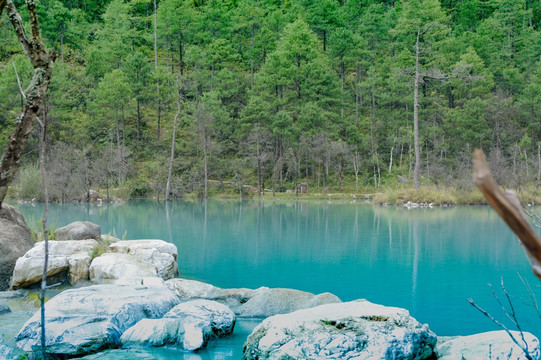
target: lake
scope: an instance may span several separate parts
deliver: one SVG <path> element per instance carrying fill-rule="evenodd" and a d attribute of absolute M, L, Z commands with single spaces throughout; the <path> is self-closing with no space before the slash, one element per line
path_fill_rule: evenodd
<path fill-rule="evenodd" d="M 316 201 L 256 201 L 210 200 L 206 203 L 137 201 L 121 205 L 50 205 L 49 223 L 62 226 L 77 220 L 91 221 L 100 225 L 103 232 L 125 239 L 159 238 L 177 245 L 180 277 L 199 280 L 221 287 L 241 287 L 256 288 L 261 286 L 294 288 L 315 293 L 332 292 L 345 301 L 363 298 L 376 303 L 406 308 L 419 322 L 428 323 L 433 331 L 441 336 L 470 334 L 497 329 L 495 325 L 467 302 L 469 297 L 507 325 L 505 316 L 492 293 L 491 283 L 502 302 L 506 300 L 500 286 L 502 278 L 518 314 L 522 327 L 538 336 L 541 322 L 519 274 L 530 286 L 535 294 L 541 299 L 540 283 L 531 273 L 528 262 L 518 241 L 493 210 L 488 207 L 417 208 L 381 207 L 358 202 Z M 242 342 L 254 326 L 254 322 L 239 323 L 237 336 L 211 346 L 206 352 L 210 358 L 238 358 L 242 350 Z M 29 224 L 38 222 L 44 214 L 41 204 L 19 204 L 19 208 Z M 195 358 L 187 354 L 185 359 L 208 358 L 199 354 Z"/>

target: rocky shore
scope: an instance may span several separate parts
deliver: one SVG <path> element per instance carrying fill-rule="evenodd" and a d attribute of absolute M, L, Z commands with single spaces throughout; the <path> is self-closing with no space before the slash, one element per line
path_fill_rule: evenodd
<path fill-rule="evenodd" d="M 244 341 L 243 359 L 440 359 L 444 360 L 503 359 L 521 360 L 528 358 L 503 330 L 461 337 L 439 337 L 425 324 L 421 324 L 404 309 L 375 304 L 363 299 L 344 303 L 332 293 L 315 294 L 293 289 L 272 288 L 246 289 L 223 289 L 203 282 L 178 278 L 177 247 L 162 240 L 150 239 L 122 241 L 103 238 L 94 224 L 78 222 L 57 230 L 63 240 L 50 241 L 50 264 L 48 271 L 51 281 L 69 284 L 68 288 L 53 296 L 46 304 L 46 351 L 54 358 L 82 357 L 99 358 L 101 352 L 116 349 L 136 352 L 145 347 L 163 347 L 191 352 L 202 349 L 215 339 L 231 335 L 238 321 L 257 318 L 260 322 Z M 0 327 L 0 359 L 17 359 L 22 350 L 30 355 L 40 349 L 40 311 L 28 315 L 28 319 L 12 339 L 7 339 Z M 12 270 L 11 289 L 21 289 L 34 286 L 40 281 L 43 261 L 43 243 L 37 243 L 18 258 Z M 29 295 L 23 290 L 0 292 L 0 316 L 9 316 L 14 304 Z M 539 359 L 541 351 L 538 339 L 530 333 L 516 334 L 515 339 L 522 339 L 531 359 Z"/>

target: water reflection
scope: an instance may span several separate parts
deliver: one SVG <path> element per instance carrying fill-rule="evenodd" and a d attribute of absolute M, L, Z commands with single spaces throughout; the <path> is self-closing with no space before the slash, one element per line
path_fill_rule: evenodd
<path fill-rule="evenodd" d="M 465 299 L 471 297 L 480 305 L 504 319 L 486 283 L 499 284 L 501 275 L 505 278 L 506 286 L 515 299 L 526 328 L 536 330 L 539 326 L 525 290 L 517 275 L 519 271 L 539 293 L 538 281 L 531 274 L 522 250 L 512 234 L 489 207 L 479 207 L 406 210 L 402 208 L 369 206 L 352 203 L 285 201 L 209 201 L 201 203 L 178 202 L 160 203 L 145 201 L 99 207 L 91 205 L 52 205 L 49 217 L 61 226 L 76 220 L 88 220 L 100 224 L 104 233 L 111 232 L 121 235 L 127 230 L 127 239 L 146 238 L 163 238 L 175 244 L 179 251 L 179 269 L 181 276 L 209 282 L 222 287 L 290 287 L 318 293 L 329 291 L 346 300 L 365 298 L 374 302 L 406 308 L 422 322 L 427 322 L 440 335 L 466 334 L 494 329 L 494 325 L 469 305 Z M 38 221 L 43 213 L 39 206 L 19 205 L 28 221 Z"/>

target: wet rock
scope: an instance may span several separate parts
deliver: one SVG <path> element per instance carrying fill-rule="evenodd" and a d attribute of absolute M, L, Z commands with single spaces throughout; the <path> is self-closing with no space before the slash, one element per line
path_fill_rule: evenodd
<path fill-rule="evenodd" d="M 217 302 L 206 300 L 193 300 L 178 305 L 171 310 L 161 319 L 144 319 L 124 332 L 121 338 L 122 344 L 131 344 L 136 343 L 141 345 L 156 346 L 172 345 L 180 347 L 185 350 L 192 351 L 205 347 L 210 339 L 227 335 L 232 333 L 235 323 L 235 314 L 227 307 Z"/>
<path fill-rule="evenodd" d="M 432 356 L 436 341 L 436 335 L 425 325 L 421 324 L 409 315 L 408 310 L 374 304 L 364 300 L 352 302 L 322 305 L 314 308 L 300 310 L 289 314 L 272 316 L 264 320 L 249 336 L 244 346 L 244 359 L 354 359 L 358 360 L 395 359 L 403 359 L 414 360 L 427 359 Z"/>
<path fill-rule="evenodd" d="M 71 223 L 66 226 L 56 229 L 55 233 L 55 238 L 58 240 L 79 240 L 90 239 L 101 240 L 101 230 L 99 225 L 90 222 L 84 221 L 77 221 L 72 223 Z"/>
<path fill-rule="evenodd" d="M 525 353 L 513 342 L 508 334 L 502 330 L 482 333 L 468 336 L 448 337 L 439 338 L 436 350 L 438 355 L 438 360 L 453 360 L 457 359 L 470 360 L 502 359 L 511 360 L 527 360 Z M 524 333 L 524 338 L 527 344 L 528 351 L 533 359 L 539 359 L 541 355 L 539 339 L 530 333 Z M 520 332 L 512 331 L 513 336 L 522 344 Z"/>
<path fill-rule="evenodd" d="M 94 249 L 98 244 L 96 240 L 72 240 L 70 241 L 49 241 L 49 255 L 47 276 L 49 277 L 60 273 L 66 270 L 68 271 L 68 280 L 72 285 L 81 280 L 88 280 L 89 276 L 89 268 L 91 261 L 91 255 Z M 12 285 L 14 289 L 27 287 L 41 281 L 43 269 L 44 257 L 44 242 L 39 242 L 21 257 L 17 260 L 13 274 Z"/>
<path fill-rule="evenodd" d="M 0 303 L 0 315 L 5 314 L 11 312 L 11 309 L 5 304 L 1 302 Z"/>
<path fill-rule="evenodd" d="M 120 337 L 124 331 L 144 318 L 160 318 L 176 305 L 179 301 L 177 296 L 164 286 L 103 285 L 97 285 L 67 290 L 54 297 L 46 303 L 46 325 L 47 353 L 63 356 L 78 356 L 120 346 Z M 40 346 L 40 313 L 38 310 L 25 324 L 15 338 L 18 347 L 25 351 L 30 351 L 34 348 Z"/>
<path fill-rule="evenodd" d="M 35 242 L 32 238 L 30 229 L 26 225 L 24 218 L 14 207 L 3 203 L 0 210 L 0 247 L 1 251 L 0 258 L 0 291 L 8 289 L 17 259 L 23 255 L 34 246 Z"/>

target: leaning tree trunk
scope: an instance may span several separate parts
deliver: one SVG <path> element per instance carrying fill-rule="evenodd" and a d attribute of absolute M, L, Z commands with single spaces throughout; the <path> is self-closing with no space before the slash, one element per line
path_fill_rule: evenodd
<path fill-rule="evenodd" d="M 177 80 L 177 111 L 174 118 L 171 149 L 170 159 L 168 171 L 168 177 L 166 185 L 165 197 L 165 201 L 169 201 L 170 190 L 171 186 L 172 174 L 174 158 L 175 150 L 175 146 L 176 134 L 178 119 L 181 113 L 180 90 L 179 80 Z"/>
<path fill-rule="evenodd" d="M 4 200 L 8 189 L 18 168 L 29 136 L 32 130 L 35 119 L 41 111 L 49 84 L 54 62 L 57 56 L 55 50 L 47 51 L 41 38 L 36 10 L 34 1 L 27 1 L 30 25 L 30 38 L 27 34 L 22 22 L 22 19 L 12 0 L 0 0 L 0 16 L 5 8 L 22 48 L 30 60 L 34 69 L 31 83 L 24 92 L 24 108 L 17 118 L 16 127 L 12 133 L 0 164 L 0 207 Z"/>

